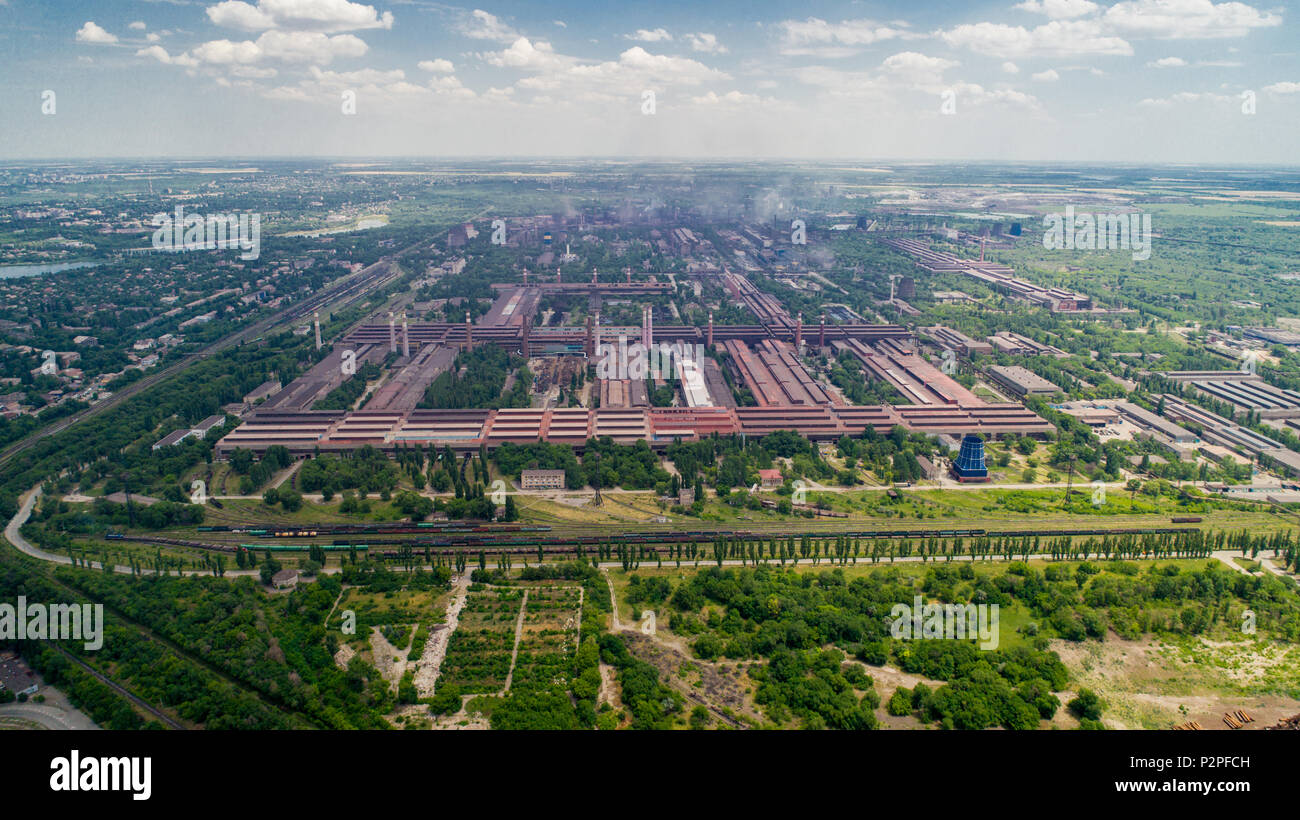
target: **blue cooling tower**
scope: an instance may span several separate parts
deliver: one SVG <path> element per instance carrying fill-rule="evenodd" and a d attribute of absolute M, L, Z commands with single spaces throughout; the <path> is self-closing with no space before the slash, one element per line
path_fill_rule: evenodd
<path fill-rule="evenodd" d="M 953 467 L 953 472 L 959 481 L 977 481 L 988 480 L 988 473 L 985 462 L 984 442 L 977 435 L 967 434 L 962 441 L 958 457 Z"/>

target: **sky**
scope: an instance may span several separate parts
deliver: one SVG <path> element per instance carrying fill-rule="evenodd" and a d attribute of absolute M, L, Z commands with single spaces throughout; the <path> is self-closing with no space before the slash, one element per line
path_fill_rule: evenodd
<path fill-rule="evenodd" d="M 481 156 L 1295 164 L 1300 122 L 1300 16 L 1296 5 L 1192 0 L 1001 0 L 997 2 L 782 2 L 715 0 L 652 2 L 494 2 L 459 6 L 425 0 L 98 0 L 0 0 L 0 159 L 68 158 Z"/>

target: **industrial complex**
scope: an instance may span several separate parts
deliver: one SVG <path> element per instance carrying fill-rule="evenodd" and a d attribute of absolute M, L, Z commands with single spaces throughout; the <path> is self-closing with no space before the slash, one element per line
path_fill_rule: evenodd
<path fill-rule="evenodd" d="M 809 326 L 740 273 L 722 273 L 722 282 L 734 301 L 754 314 L 755 324 L 725 325 L 655 325 L 652 306 L 643 304 L 641 326 L 602 325 L 598 312 L 582 326 L 534 326 L 542 299 L 554 292 L 585 296 L 598 306 L 601 298 L 646 299 L 673 287 L 652 277 L 634 280 L 630 272 L 617 281 L 565 281 L 559 273 L 545 279 L 525 271 L 521 283 L 497 285 L 494 304 L 475 322 L 414 322 L 402 315 L 377 316 L 350 331 L 313 368 L 262 401 L 217 445 L 217 457 L 227 457 L 237 447 L 259 452 L 280 444 L 296 455 L 347 450 L 366 445 L 385 450 L 417 445 L 467 450 L 542 440 L 582 448 L 587 440 L 608 437 L 623 444 L 643 440 L 656 448 L 713 435 L 764 435 L 777 430 L 792 430 L 813 441 L 829 441 L 873 427 L 882 434 L 896 425 L 930 434 L 1033 435 L 1051 432 L 1053 426 L 1018 403 L 988 403 L 928 362 L 911 330 L 892 324 L 828 324 L 823 316 Z M 453 367 L 458 353 L 480 345 L 495 345 L 527 359 L 572 357 L 614 377 L 600 378 L 591 407 L 512 409 L 420 409 L 418 405 L 432 381 Z M 856 407 L 806 365 L 807 356 L 852 355 L 872 378 L 888 383 L 906 402 Z M 385 364 L 389 374 L 363 405 L 351 410 L 315 410 L 312 406 L 366 363 Z M 599 366 L 606 360 L 623 362 L 637 353 L 662 354 L 671 367 L 655 373 L 629 373 Z M 666 385 L 674 389 L 673 406 L 650 407 L 647 385 Z M 736 406 L 728 380 L 747 388 L 755 406 Z"/>

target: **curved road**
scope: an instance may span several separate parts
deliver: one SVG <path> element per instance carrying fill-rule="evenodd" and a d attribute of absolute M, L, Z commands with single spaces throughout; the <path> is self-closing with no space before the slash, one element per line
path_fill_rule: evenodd
<path fill-rule="evenodd" d="M 52 730 L 96 730 L 100 728 L 81 713 L 69 712 L 49 706 L 29 702 L 0 705 L 0 718 L 12 717 L 33 722 Z"/>

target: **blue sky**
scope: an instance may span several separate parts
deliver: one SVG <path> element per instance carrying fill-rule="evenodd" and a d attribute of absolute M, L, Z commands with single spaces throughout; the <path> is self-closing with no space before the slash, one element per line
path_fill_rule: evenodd
<path fill-rule="evenodd" d="M 1300 125 L 1300 40 L 1296 5 L 1201 0 L 1004 0 L 1000 2 L 659 2 L 486 2 L 462 6 L 416 0 L 362 3 L 345 0 L 113 0 L 91 2 L 0 0 L 1 157 L 499 155 L 1261 163 L 1293 164 Z"/>

